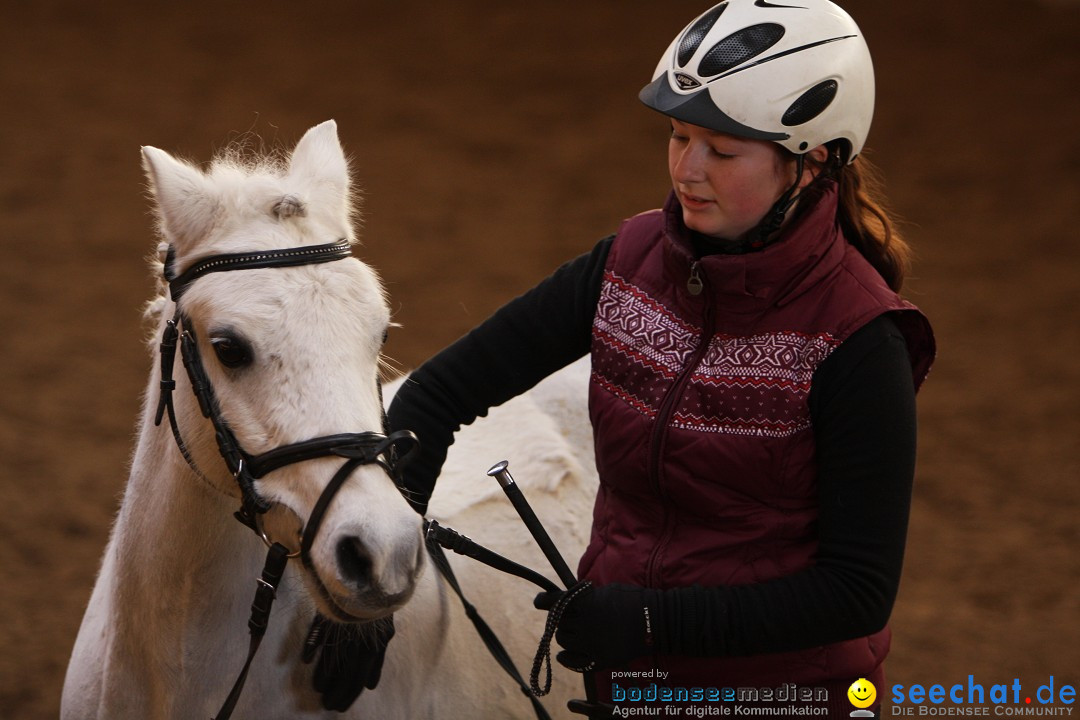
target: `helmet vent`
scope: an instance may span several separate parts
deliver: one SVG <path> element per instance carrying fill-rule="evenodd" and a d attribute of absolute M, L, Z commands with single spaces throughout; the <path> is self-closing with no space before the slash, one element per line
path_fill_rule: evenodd
<path fill-rule="evenodd" d="M 684 67 L 694 54 L 709 31 L 726 8 L 728 3 L 724 2 L 714 7 L 701 16 L 685 33 L 679 45 L 677 59 L 680 67 Z"/>
<path fill-rule="evenodd" d="M 803 124 L 815 118 L 831 104 L 837 94 L 838 84 L 835 80 L 830 79 L 819 83 L 802 94 L 788 109 L 784 114 L 781 121 L 784 126 L 794 126 Z"/>
<path fill-rule="evenodd" d="M 713 76 L 729 70 L 758 55 L 777 43 L 785 33 L 784 27 L 774 23 L 765 23 L 747 27 L 732 34 L 721 40 L 712 47 L 701 61 L 698 70 L 699 76 Z"/>

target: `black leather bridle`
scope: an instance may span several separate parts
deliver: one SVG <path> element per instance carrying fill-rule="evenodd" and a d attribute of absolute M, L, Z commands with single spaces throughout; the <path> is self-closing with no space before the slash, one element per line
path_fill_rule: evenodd
<path fill-rule="evenodd" d="M 240 490 L 241 506 L 234 516 L 261 537 L 270 549 L 259 584 L 250 620 L 251 646 L 246 664 L 216 720 L 224 720 L 231 714 L 266 626 L 273 597 L 288 558 L 299 555 L 305 566 L 311 569 L 310 549 L 330 502 L 356 468 L 371 464 L 380 465 L 399 486 L 401 469 L 418 445 L 415 435 L 404 429 L 389 434 L 384 413 L 382 432 L 369 431 L 329 435 L 281 446 L 254 456 L 242 448 L 222 413 L 200 356 L 194 327 L 183 311 L 179 301 L 192 283 L 210 273 L 248 269 L 281 268 L 332 262 L 352 257 L 348 240 L 343 239 L 333 243 L 286 249 L 215 255 L 198 261 L 182 272 L 177 272 L 173 248 L 168 249 L 164 270 L 171 297 L 176 306 L 175 314 L 166 324 L 160 347 L 160 396 L 154 422 L 159 426 L 166 412 L 179 450 L 197 475 L 202 475 L 184 443 L 175 415 L 172 394 L 176 387 L 173 373 L 178 342 L 190 383 L 202 413 L 213 425 L 219 451 Z M 346 459 L 321 494 L 304 527 L 299 550 L 291 554 L 283 545 L 270 541 L 260 528 L 259 517 L 270 509 L 270 503 L 255 490 L 254 481 L 281 467 L 329 455 Z"/>

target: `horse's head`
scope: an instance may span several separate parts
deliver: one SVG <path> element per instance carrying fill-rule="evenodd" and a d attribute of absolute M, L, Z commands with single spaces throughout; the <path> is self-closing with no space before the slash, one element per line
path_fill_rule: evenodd
<path fill-rule="evenodd" d="M 189 284 L 178 301 L 184 325 L 190 328 L 222 417 L 244 452 L 252 456 L 312 439 L 339 434 L 382 430 L 383 416 L 379 385 L 380 353 L 391 318 L 378 277 L 369 267 L 352 257 L 331 262 L 205 274 Z M 144 163 L 157 204 L 162 235 L 171 251 L 171 269 L 181 272 L 207 257 L 318 245 L 352 237 L 348 166 L 331 120 L 308 131 L 287 160 L 242 160 L 234 153 L 215 160 L 205 172 L 150 146 L 143 149 Z M 420 518 L 412 511 L 382 466 L 370 464 L 357 467 L 330 501 L 306 558 L 305 580 L 323 613 L 338 620 L 378 618 L 398 609 L 410 596 L 423 562 Z M 273 539 L 293 547 L 322 493 L 345 460 L 333 456 L 297 461 L 269 471 L 253 484 L 259 498 L 272 504 L 263 526 Z M 177 422 L 197 472 L 223 492 L 239 496 L 237 485 L 218 451 L 212 425 L 202 414 L 181 370 L 174 398 Z M 174 306 L 162 300 L 162 322 L 173 316 Z"/>

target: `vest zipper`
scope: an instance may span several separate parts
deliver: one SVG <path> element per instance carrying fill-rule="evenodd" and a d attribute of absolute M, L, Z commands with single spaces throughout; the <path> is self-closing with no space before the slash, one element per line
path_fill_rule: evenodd
<path fill-rule="evenodd" d="M 706 298 L 702 315 L 702 330 L 698 346 L 680 371 L 659 407 L 650 440 L 649 475 L 656 493 L 662 499 L 664 507 L 662 531 L 658 541 L 650 553 L 646 568 L 646 587 L 659 588 L 659 558 L 675 529 L 671 516 L 671 501 L 664 489 L 662 462 L 668 434 L 668 425 L 695 369 L 707 353 L 713 334 L 713 303 Z M 699 295 L 704 289 L 704 281 L 698 272 L 699 264 L 697 260 L 692 262 L 688 291 L 693 295 Z M 692 289 L 690 283 L 697 280 L 697 293 Z"/>
<path fill-rule="evenodd" d="M 686 284 L 687 290 L 692 296 L 696 296 L 700 295 L 704 287 L 703 281 L 699 273 L 700 264 L 698 260 L 694 260 L 691 264 L 690 269 L 690 274 Z"/>

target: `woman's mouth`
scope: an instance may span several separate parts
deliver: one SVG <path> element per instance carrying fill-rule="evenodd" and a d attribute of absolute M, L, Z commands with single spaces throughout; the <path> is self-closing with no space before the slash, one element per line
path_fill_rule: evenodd
<path fill-rule="evenodd" d="M 680 191 L 679 196 L 680 203 L 684 209 L 695 211 L 704 210 L 713 204 L 712 201 L 698 196 Z"/>

